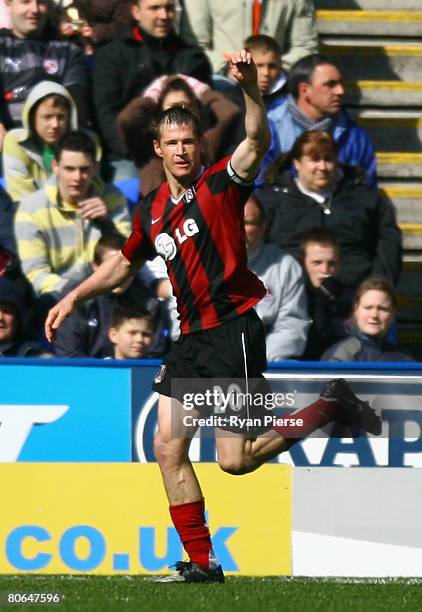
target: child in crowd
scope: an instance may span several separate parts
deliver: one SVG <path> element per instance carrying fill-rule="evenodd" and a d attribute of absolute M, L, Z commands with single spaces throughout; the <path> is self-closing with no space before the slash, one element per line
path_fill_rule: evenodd
<path fill-rule="evenodd" d="M 245 47 L 251 54 L 257 68 L 258 74 L 258 86 L 264 100 L 268 115 L 275 113 L 277 108 L 286 101 L 287 89 L 287 76 L 282 67 L 281 58 L 281 49 L 277 41 L 270 36 L 260 34 L 248 37 L 245 41 Z"/>
<path fill-rule="evenodd" d="M 55 156 L 56 146 L 61 137 L 70 130 L 77 130 L 78 122 L 77 112 L 75 103 L 65 87 L 51 81 L 42 81 L 32 89 L 23 107 L 22 120 L 23 127 L 10 130 L 5 136 L 3 154 L 3 173 L 5 177 L 7 190 L 13 201 L 18 202 L 25 196 L 43 187 L 48 177 L 52 172 L 52 162 Z"/>
<path fill-rule="evenodd" d="M 287 73 L 282 69 L 281 48 L 277 41 L 269 35 L 259 34 L 248 37 L 244 43 L 245 48 L 250 52 L 257 68 L 258 76 L 258 87 L 262 95 L 267 115 L 272 138 L 274 141 L 276 132 L 280 120 L 281 112 L 287 102 Z M 240 92 L 238 87 L 231 87 L 225 93 L 240 106 L 243 107 L 243 103 L 241 99 Z M 243 122 L 241 121 L 235 139 L 237 143 L 244 139 L 244 131 Z M 261 186 L 263 179 L 260 172 L 256 185 Z M 230 71 L 228 74 L 230 78 Z"/>
<path fill-rule="evenodd" d="M 114 347 L 114 359 L 140 359 L 147 356 L 148 350 L 152 343 L 154 335 L 154 326 L 153 317 L 147 312 L 134 305 L 123 305 L 116 307 L 113 313 L 108 335 Z"/>

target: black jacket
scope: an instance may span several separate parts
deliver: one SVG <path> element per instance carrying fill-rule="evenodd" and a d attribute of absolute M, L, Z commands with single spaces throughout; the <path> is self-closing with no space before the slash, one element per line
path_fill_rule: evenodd
<path fill-rule="evenodd" d="M 207 57 L 199 46 L 190 46 L 174 33 L 170 33 L 165 39 L 154 38 L 136 28 L 122 37 L 103 46 L 96 53 L 93 77 L 93 91 L 98 130 L 103 140 L 105 151 L 111 159 L 121 159 L 127 157 L 128 153 L 118 129 L 117 115 L 135 96 L 140 95 L 153 80 L 162 75 L 180 73 L 192 76 L 208 84 L 211 79 L 211 68 Z"/>
<path fill-rule="evenodd" d="M 312 323 L 308 331 L 307 343 L 300 360 L 319 360 L 326 349 L 348 335 L 348 324 L 347 320 L 350 315 L 352 296 L 333 276 L 326 279 L 319 288 L 314 287 L 307 276 L 305 283 L 308 302 L 308 310 Z"/>
<path fill-rule="evenodd" d="M 52 80 L 65 86 L 73 96 L 78 107 L 80 124 L 83 124 L 86 114 L 86 98 L 89 87 L 89 73 L 81 50 L 75 45 L 65 40 L 59 40 L 54 32 L 46 28 L 44 37 L 39 39 L 26 39 L 16 37 L 10 29 L 0 29 L 0 94 L 1 98 L 0 113 L 0 119 L 8 128 L 20 126 L 23 106 L 32 87 L 43 80 Z"/>
<path fill-rule="evenodd" d="M 359 179 L 355 179 L 353 170 L 345 169 L 345 173 L 331 198 L 322 206 L 298 189 L 293 179 L 289 178 L 286 187 L 278 186 L 263 190 L 258 194 L 266 210 L 270 242 L 298 257 L 300 244 L 305 232 L 316 227 L 326 227 L 335 233 L 340 242 L 342 250 L 342 268 L 337 278 L 347 287 L 356 287 L 363 279 L 372 274 L 381 275 L 394 284 L 398 281 L 401 265 L 401 233 L 396 223 L 393 207 L 375 191 L 365 186 Z"/>
<path fill-rule="evenodd" d="M 0 342 L 0 357 L 39 357 L 52 356 L 49 352 L 41 347 L 37 342 L 26 340 L 20 337 L 18 337 L 13 340 L 5 342 Z"/>
<path fill-rule="evenodd" d="M 153 315 L 156 328 L 153 342 L 146 356 L 147 358 L 161 356 L 168 350 L 168 342 L 166 333 L 166 319 L 164 303 L 158 301 L 136 278 L 125 294 L 114 294 L 110 292 L 88 301 L 76 308 L 70 317 L 65 320 L 57 332 L 54 344 L 54 352 L 58 357 L 75 358 L 104 358 L 113 356 L 113 346 L 108 337 L 108 331 L 114 309 L 117 305 L 129 302 L 142 305 L 146 311 Z"/>

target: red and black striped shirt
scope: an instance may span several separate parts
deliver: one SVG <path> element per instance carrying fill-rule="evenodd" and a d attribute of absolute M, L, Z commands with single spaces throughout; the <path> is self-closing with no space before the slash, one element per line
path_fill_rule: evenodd
<path fill-rule="evenodd" d="M 186 334 L 219 326 L 225 321 L 244 313 L 254 306 L 265 294 L 265 288 L 259 279 L 247 267 L 244 226 L 244 205 L 254 185 L 243 185 L 233 172 L 229 163 L 231 158 L 227 157 L 206 169 L 177 202 L 172 199 L 167 182 L 162 183 L 158 190 L 148 195 L 139 207 L 135 216 L 133 232 L 122 249 L 122 254 L 130 261 L 143 258 L 152 258 L 159 254 L 165 259 L 169 276 L 177 302 L 177 306 L 181 322 L 181 333 Z"/>

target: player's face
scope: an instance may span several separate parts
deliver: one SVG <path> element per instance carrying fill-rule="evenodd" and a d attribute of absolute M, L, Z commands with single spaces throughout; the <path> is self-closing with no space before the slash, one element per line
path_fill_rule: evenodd
<path fill-rule="evenodd" d="M 258 74 L 258 85 L 260 92 L 264 95 L 268 93 L 281 74 L 281 57 L 271 51 L 261 51 L 257 50 L 257 51 L 252 52 L 252 57 L 255 63 Z"/>
<path fill-rule="evenodd" d="M 133 5 L 132 10 L 132 14 L 135 20 L 144 31 L 151 36 L 157 38 L 163 38 L 168 35 L 173 26 L 175 15 L 175 2 L 172 0 L 138 0 L 137 4 Z"/>
<path fill-rule="evenodd" d="M 69 114 L 65 106 L 57 105 L 52 99 L 48 99 L 41 102 L 38 106 L 35 115 L 34 125 L 36 133 L 42 141 L 50 145 L 56 144 L 66 131 L 68 127 Z"/>
<path fill-rule="evenodd" d="M 201 151 L 201 143 L 196 135 L 193 127 L 187 123 L 182 125 L 164 125 L 161 130 L 161 134 L 159 142 L 154 140 L 154 148 L 157 155 L 162 158 L 165 171 L 181 183 L 188 185 L 197 175 L 200 169 L 201 163 L 200 157 Z"/>
<path fill-rule="evenodd" d="M 88 196 L 92 181 L 96 171 L 96 163 L 91 156 L 81 152 L 68 151 L 64 150 L 61 155 L 60 162 L 53 161 L 52 167 L 54 173 L 57 177 L 60 194 L 64 201 L 69 202 L 77 202 L 83 200 Z"/>
<path fill-rule="evenodd" d="M 17 37 L 22 38 L 33 36 L 39 34 L 43 29 L 47 20 L 48 7 L 47 0 L 6 0 L 6 4 L 9 9 L 11 18 L 12 30 Z"/>
<path fill-rule="evenodd" d="M 262 220 L 260 212 L 253 200 L 248 200 L 245 206 L 244 213 L 244 222 L 246 246 L 248 251 L 252 251 L 262 243 L 265 232 L 265 222 Z"/>
<path fill-rule="evenodd" d="M 335 275 L 340 270 L 340 260 L 338 252 L 336 248 L 332 246 L 316 243 L 307 243 L 305 251 L 304 266 L 311 283 L 314 287 L 318 288 L 327 277 Z"/>
<path fill-rule="evenodd" d="M 322 117 L 335 115 L 340 110 L 344 94 L 344 88 L 342 82 L 342 76 L 336 67 L 330 64 L 323 64 L 316 67 L 312 76 L 311 83 L 303 86 L 305 98 L 309 105 L 314 108 L 316 117 Z"/>
<path fill-rule="evenodd" d="M 17 326 L 17 319 L 16 315 L 15 308 L 9 304 L 5 303 L 0 303 L 0 342 L 12 340 L 16 332 Z"/>
<path fill-rule="evenodd" d="M 294 161 L 294 165 L 296 169 L 300 183 L 309 191 L 320 192 L 326 191 L 332 187 L 336 178 L 337 165 L 334 153 L 325 152 L 319 153 L 315 151 L 308 151 L 308 146 L 305 145 L 303 153 L 299 159 Z"/>
<path fill-rule="evenodd" d="M 358 329 L 365 334 L 371 336 L 383 336 L 388 330 L 390 324 L 394 317 L 394 307 L 389 296 L 385 292 L 378 290 L 372 289 L 365 292 L 356 306 L 354 310 L 354 320 Z"/>
<path fill-rule="evenodd" d="M 149 322 L 142 319 L 137 319 L 133 318 L 126 321 L 118 328 L 111 328 L 109 332 L 109 337 L 115 348 L 115 359 L 133 359 L 142 358 L 151 344 L 153 337 L 153 333 Z"/>

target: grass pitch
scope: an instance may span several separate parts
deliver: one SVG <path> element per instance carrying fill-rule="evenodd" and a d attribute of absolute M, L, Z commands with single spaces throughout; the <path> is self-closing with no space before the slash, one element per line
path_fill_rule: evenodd
<path fill-rule="evenodd" d="M 186 612 L 207 611 L 218 612 L 222 610 L 256 612 L 260 611 L 305 612 L 321 611 L 326 612 L 365 612 L 410 610 L 414 612 L 422 611 L 422 579 L 320 579 L 269 577 L 259 578 L 229 577 L 225 584 L 188 585 L 182 584 L 160 584 L 143 577 L 57 576 L 21 576 L 0 576 L 1 610 L 76 612 Z M 5 605 L 5 593 L 62 593 L 65 597 L 63 603 L 52 605 Z"/>

